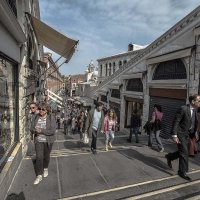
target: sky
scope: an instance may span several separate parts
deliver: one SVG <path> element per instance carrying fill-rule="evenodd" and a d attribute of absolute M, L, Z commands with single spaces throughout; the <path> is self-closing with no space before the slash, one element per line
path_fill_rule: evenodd
<path fill-rule="evenodd" d="M 79 41 L 77 48 L 69 63 L 65 64 L 60 67 L 60 72 L 64 75 L 84 74 L 87 67 L 92 60 L 97 67 L 97 59 L 110 56 L 128 51 L 128 44 L 132 43 L 142 45 L 150 44 L 193 10 L 200 5 L 200 0 L 39 0 L 41 20 L 58 31 L 71 38 Z M 59 55 L 44 47 L 45 52 L 52 52 L 54 61 L 59 58 Z M 63 60 L 61 59 L 58 64 L 59 66 Z"/>

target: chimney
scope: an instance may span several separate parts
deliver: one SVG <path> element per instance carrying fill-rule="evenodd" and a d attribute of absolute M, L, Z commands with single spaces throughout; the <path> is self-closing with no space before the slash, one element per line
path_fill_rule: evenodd
<path fill-rule="evenodd" d="M 133 44 L 131 42 L 128 46 L 128 51 L 133 51 Z"/>

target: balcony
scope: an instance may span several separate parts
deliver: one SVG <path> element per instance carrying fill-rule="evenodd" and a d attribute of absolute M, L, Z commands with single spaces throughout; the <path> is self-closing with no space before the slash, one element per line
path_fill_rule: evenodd
<path fill-rule="evenodd" d="M 6 1 L 8 4 L 14 15 L 17 17 L 17 11 L 16 4 L 16 0 L 6 0 Z"/>

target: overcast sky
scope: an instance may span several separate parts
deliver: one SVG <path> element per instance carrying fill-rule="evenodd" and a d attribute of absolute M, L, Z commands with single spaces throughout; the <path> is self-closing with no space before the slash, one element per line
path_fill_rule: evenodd
<path fill-rule="evenodd" d="M 61 66 L 60 70 L 63 75 L 81 74 L 85 71 L 88 64 L 93 60 L 95 64 L 97 59 L 128 51 L 127 50 L 129 42 L 141 45 L 145 45 L 151 43 L 190 12 L 200 5 L 200 0 L 39 0 L 40 4 L 41 20 L 58 31 L 75 40 L 79 40 L 78 47 L 69 63 Z M 60 56 L 54 53 L 53 56 L 54 61 Z"/>

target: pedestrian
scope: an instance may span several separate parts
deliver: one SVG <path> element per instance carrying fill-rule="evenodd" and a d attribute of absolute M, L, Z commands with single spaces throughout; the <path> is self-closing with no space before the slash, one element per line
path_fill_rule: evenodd
<path fill-rule="evenodd" d="M 176 159 L 179 158 L 179 166 L 178 175 L 184 179 L 191 181 L 191 178 L 185 173 L 188 172 L 188 151 L 189 135 L 195 133 L 197 129 L 197 119 L 196 110 L 200 105 L 200 96 L 198 95 L 194 95 L 189 97 L 189 104 L 187 105 L 182 106 L 178 111 L 175 117 L 172 128 L 172 136 L 173 140 L 177 145 L 178 149 L 179 150 L 173 153 L 169 153 L 165 156 L 167 160 L 167 163 L 170 168 L 172 168 L 172 163 L 170 162 Z"/>
<path fill-rule="evenodd" d="M 36 176 L 37 176 L 34 182 L 35 185 L 39 183 L 42 179 L 42 174 L 44 178 L 48 176 L 48 169 L 50 158 L 50 154 L 55 137 L 54 135 L 56 130 L 56 123 L 55 119 L 49 112 L 49 106 L 45 103 L 41 103 L 38 108 L 39 112 L 35 118 L 33 120 L 31 124 L 31 133 L 35 136 L 35 140 L 36 160 Z"/>
<path fill-rule="evenodd" d="M 108 147 L 111 148 L 112 148 L 112 143 L 114 139 L 115 135 L 115 133 L 117 125 L 117 117 L 115 111 L 113 109 L 109 109 L 106 116 L 104 120 L 104 125 L 105 141 L 105 150 L 108 151 Z"/>
<path fill-rule="evenodd" d="M 88 114 L 85 127 L 86 132 L 90 135 L 91 133 L 92 135 L 91 150 L 93 154 L 95 154 L 97 153 L 96 146 L 97 141 L 97 137 L 100 133 L 101 132 L 103 133 L 104 118 L 104 114 L 102 110 L 103 106 L 103 103 L 97 101 L 95 109 L 91 109 L 89 113 Z"/>
<path fill-rule="evenodd" d="M 74 115 L 72 118 L 71 126 L 71 130 L 72 134 L 75 134 L 76 132 L 77 123 L 77 119 Z"/>
<path fill-rule="evenodd" d="M 154 105 L 154 110 L 152 114 L 152 118 L 150 122 L 151 124 L 152 122 L 152 130 L 149 134 L 149 137 L 148 146 L 152 147 L 153 134 L 154 135 L 155 135 L 156 140 L 158 147 L 159 152 L 163 152 L 164 150 L 164 149 L 160 136 L 161 129 L 162 127 L 161 123 L 162 123 L 163 114 L 161 106 L 157 104 Z"/>
<path fill-rule="evenodd" d="M 198 140 L 197 141 L 197 151 L 200 152 L 200 107 L 198 107 L 197 110 L 197 120 L 198 124 L 197 125 L 197 129 L 196 136 Z"/>
<path fill-rule="evenodd" d="M 61 113 L 59 109 L 58 108 L 56 115 L 56 116 L 57 129 L 60 129 L 61 121 Z"/>
<path fill-rule="evenodd" d="M 30 131 L 32 122 L 35 117 L 37 116 L 38 112 L 38 106 L 36 102 L 31 102 L 29 106 L 30 112 L 29 110 L 28 123 L 28 131 Z M 31 133 L 30 135 L 31 137 L 29 143 L 27 153 L 27 155 L 32 156 L 35 154 L 34 136 Z"/>
<path fill-rule="evenodd" d="M 80 135 L 80 140 L 84 139 L 83 138 L 83 134 L 85 131 L 85 125 L 86 119 L 85 112 L 82 110 L 80 113 L 80 114 L 77 119 L 77 123 L 78 131 Z"/>
<path fill-rule="evenodd" d="M 139 137 L 138 139 L 139 130 L 141 126 L 141 113 L 134 111 L 133 111 L 131 116 L 130 129 L 130 134 L 128 139 L 127 140 L 128 142 L 132 142 L 132 135 L 134 132 L 135 136 L 135 142 L 138 143 L 139 143 Z"/>
<path fill-rule="evenodd" d="M 30 123 L 32 120 L 38 112 L 38 106 L 36 102 L 31 102 L 29 108 L 30 108 L 29 117 Z"/>

